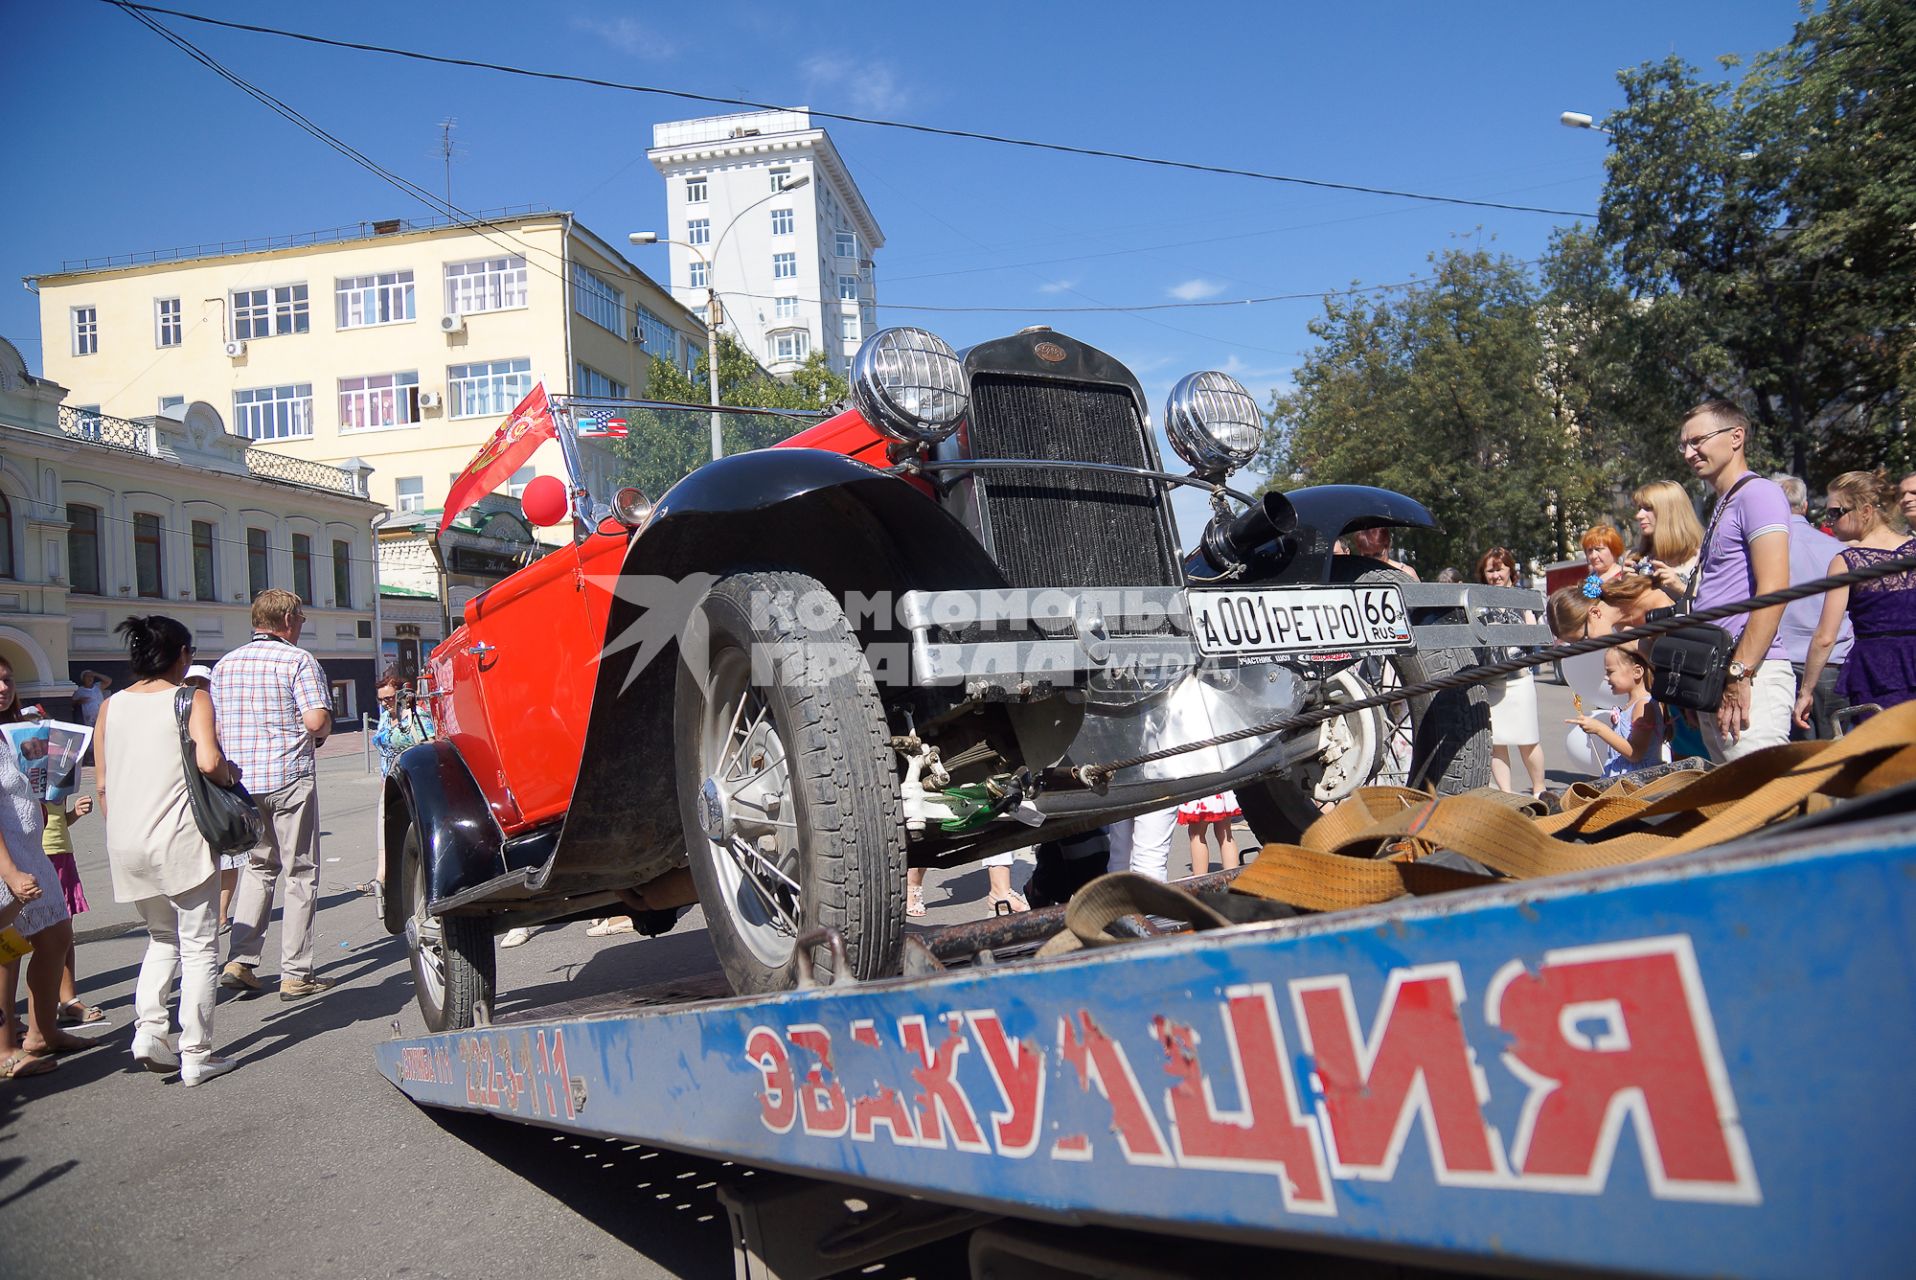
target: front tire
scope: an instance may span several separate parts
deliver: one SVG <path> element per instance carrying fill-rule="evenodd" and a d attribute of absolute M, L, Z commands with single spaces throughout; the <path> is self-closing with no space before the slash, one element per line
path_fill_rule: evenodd
<path fill-rule="evenodd" d="M 1346 740 L 1371 744 L 1369 760 L 1357 762 L 1358 785 L 1395 785 L 1434 790 L 1438 794 L 1455 794 L 1490 784 L 1491 735 L 1487 695 L 1481 685 L 1404 700 L 1346 718 L 1348 725 L 1332 722 Z M 1248 823 L 1260 842 L 1293 843 L 1320 816 L 1324 767 L 1302 767 L 1235 791 Z M 1372 693 L 1444 677 L 1473 663 L 1470 650 L 1412 651 L 1364 660 L 1355 670 L 1357 679 Z M 1380 566 L 1346 569 L 1341 565 L 1333 580 L 1361 583 L 1409 582 L 1402 573 Z M 1468 621 L 1462 609 L 1421 609 L 1413 612 L 1412 626 L 1461 623 Z M 1334 791 L 1346 794 L 1355 786 L 1338 786 Z M 1333 762 L 1349 769 L 1351 761 Z"/>
<path fill-rule="evenodd" d="M 675 750 L 680 802 L 690 865 L 716 952 L 731 987 L 742 995 L 790 989 L 799 983 L 798 937 L 822 927 L 842 937 L 850 976 L 862 980 L 897 974 L 903 947 L 905 837 L 889 732 L 870 670 L 836 600 L 816 580 L 796 573 L 752 572 L 729 576 L 712 587 L 697 614 L 707 632 L 695 653 L 681 655 L 675 703 Z M 836 975 L 831 949 L 817 944 L 809 957 L 820 981 Z"/>
<path fill-rule="evenodd" d="M 491 930 L 486 919 L 473 917 L 435 917 L 428 912 L 429 879 L 422 864 L 422 847 L 417 824 L 409 824 L 400 856 L 403 898 L 408 912 L 405 925 L 418 1006 L 430 1032 L 468 1029 L 476 1025 L 479 1006 L 491 1007 L 496 984 L 496 954 Z"/>

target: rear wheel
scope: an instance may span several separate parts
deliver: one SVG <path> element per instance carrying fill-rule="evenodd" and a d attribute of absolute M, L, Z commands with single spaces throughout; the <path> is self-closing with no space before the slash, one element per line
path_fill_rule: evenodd
<path fill-rule="evenodd" d="M 408 913 L 405 928 L 419 1008 L 430 1031 L 464 1030 L 475 1025 L 478 1006 L 492 1003 L 496 981 L 494 938 L 485 918 L 432 916 L 428 911 L 429 879 L 422 865 L 421 843 L 417 826 L 409 824 L 401 853 L 402 892 Z"/>
<path fill-rule="evenodd" d="M 1292 843 L 1326 809 L 1364 785 L 1399 785 L 1453 794 L 1489 784 L 1490 730 L 1487 696 L 1481 686 L 1400 700 L 1345 716 L 1319 726 L 1319 755 L 1275 777 L 1236 790 L 1247 821 L 1260 841 Z M 1351 702 L 1447 675 L 1472 664 L 1469 650 L 1434 650 L 1369 657 L 1324 682 L 1327 703 Z M 1334 574 L 1338 581 L 1407 583 L 1403 574 L 1381 566 Z M 1461 623 L 1467 620 L 1461 609 L 1426 609 L 1413 612 L 1412 625 Z"/>
<path fill-rule="evenodd" d="M 694 653 L 680 665 L 674 718 L 678 787 L 690 863 L 715 949 L 731 986 L 743 994 L 789 989 L 799 981 L 797 938 L 819 928 L 835 929 L 843 940 L 850 975 L 863 980 L 897 973 L 903 945 L 905 840 L 888 730 L 870 671 L 837 603 L 817 581 L 803 575 L 764 572 L 721 579 L 701 604 L 703 671 Z M 837 967 L 829 947 L 811 947 L 814 970 L 823 979 Z"/>

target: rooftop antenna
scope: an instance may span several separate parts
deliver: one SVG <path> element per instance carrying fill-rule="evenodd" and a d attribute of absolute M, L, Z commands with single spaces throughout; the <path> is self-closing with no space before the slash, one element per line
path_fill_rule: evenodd
<path fill-rule="evenodd" d="M 440 122 L 441 138 L 439 144 L 439 150 L 444 169 L 445 181 L 445 201 L 449 216 L 453 207 L 452 202 L 451 166 L 455 151 L 455 146 L 452 135 L 457 123 L 456 117 L 447 117 Z"/>

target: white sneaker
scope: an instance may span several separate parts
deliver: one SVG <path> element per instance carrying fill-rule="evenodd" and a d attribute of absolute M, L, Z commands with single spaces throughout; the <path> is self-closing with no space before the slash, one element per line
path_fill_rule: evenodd
<path fill-rule="evenodd" d="M 526 944 L 534 935 L 534 931 L 526 927 L 516 927 L 507 931 L 502 937 L 499 943 L 500 948 L 513 948 Z"/>
<path fill-rule="evenodd" d="M 218 1076 L 228 1073 L 238 1065 L 236 1061 L 217 1055 L 209 1055 L 196 1063 L 188 1062 L 180 1069 L 184 1085 L 191 1087 Z"/>
<path fill-rule="evenodd" d="M 176 1050 L 168 1040 L 136 1034 L 133 1043 L 132 1052 L 136 1062 L 150 1072 L 165 1074 L 180 1068 L 180 1059 Z"/>

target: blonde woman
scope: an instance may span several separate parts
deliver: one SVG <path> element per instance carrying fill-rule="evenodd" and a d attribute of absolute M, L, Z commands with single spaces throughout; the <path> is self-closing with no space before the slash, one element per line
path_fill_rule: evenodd
<path fill-rule="evenodd" d="M 1635 551 L 1638 563 L 1648 559 L 1656 583 L 1672 596 L 1682 596 L 1693 577 L 1704 534 L 1688 492 L 1677 482 L 1662 480 L 1645 483 L 1634 491 L 1635 519 L 1640 534 Z"/>
<path fill-rule="evenodd" d="M 1837 641 L 1840 623 L 1846 611 L 1854 628 L 1854 643 L 1836 687 L 1853 708 L 1869 704 L 1885 709 L 1916 697 L 1916 572 L 1906 571 L 1888 577 L 1827 592 L 1817 630 L 1813 635 L 1794 713 L 1796 723 L 1807 728 L 1816 682 Z M 1829 485 L 1825 517 L 1837 539 L 1851 544 L 1829 562 L 1830 575 L 1916 553 L 1916 539 L 1896 532 L 1889 520 L 1897 498 L 1884 473 L 1853 471 L 1841 475 Z"/>

